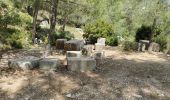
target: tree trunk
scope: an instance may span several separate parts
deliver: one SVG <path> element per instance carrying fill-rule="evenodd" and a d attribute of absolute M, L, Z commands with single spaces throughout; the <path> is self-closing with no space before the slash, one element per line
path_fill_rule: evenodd
<path fill-rule="evenodd" d="M 57 9 L 59 0 L 51 0 L 51 11 L 50 24 L 50 30 L 48 38 L 48 42 L 51 43 L 51 36 L 53 32 L 55 32 L 56 21 L 57 13 Z"/>
<path fill-rule="evenodd" d="M 34 7 L 33 20 L 33 24 L 32 35 L 32 39 L 33 43 L 34 43 L 36 31 L 36 25 L 38 13 L 40 4 L 40 0 L 36 0 L 34 3 Z"/>
<path fill-rule="evenodd" d="M 67 16 L 65 16 L 62 28 L 62 31 L 65 31 L 65 27 L 67 23 Z"/>

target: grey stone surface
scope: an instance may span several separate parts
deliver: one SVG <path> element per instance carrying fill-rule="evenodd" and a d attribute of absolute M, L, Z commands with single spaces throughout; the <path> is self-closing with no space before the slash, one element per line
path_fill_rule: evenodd
<path fill-rule="evenodd" d="M 87 56 L 92 56 L 93 51 L 94 49 L 94 45 L 85 45 L 83 49 L 82 50 L 82 55 Z"/>
<path fill-rule="evenodd" d="M 69 57 L 82 57 L 82 52 L 80 51 L 67 51 L 66 54 L 67 59 Z"/>
<path fill-rule="evenodd" d="M 67 41 L 64 46 L 65 51 L 80 51 L 82 49 L 84 45 L 84 41 L 82 40 L 69 40 L 71 41 Z"/>
<path fill-rule="evenodd" d="M 31 56 L 29 57 L 22 58 L 18 59 L 10 60 L 8 62 L 8 66 L 13 68 L 25 70 L 30 70 L 36 68 L 38 68 L 39 64 L 39 62 L 40 58 L 35 57 Z"/>
<path fill-rule="evenodd" d="M 97 41 L 97 43 L 104 45 L 105 45 L 106 38 L 98 38 Z"/>
<path fill-rule="evenodd" d="M 102 52 L 96 51 L 98 52 L 94 52 L 93 56 L 96 61 L 96 65 L 99 66 L 102 62 L 102 60 L 104 56 L 104 52 Z"/>
<path fill-rule="evenodd" d="M 146 52 L 144 51 L 148 50 L 150 42 L 149 40 L 140 40 L 138 46 L 138 51 Z"/>
<path fill-rule="evenodd" d="M 45 59 L 41 59 L 39 62 L 39 66 L 40 70 L 48 71 L 49 70 L 54 70 L 58 67 L 61 66 L 61 63 L 59 59 L 49 58 L 43 58 Z"/>
<path fill-rule="evenodd" d="M 160 45 L 158 43 L 152 42 L 149 47 L 148 51 L 151 52 L 159 52 L 160 50 Z"/>
<path fill-rule="evenodd" d="M 104 50 L 105 45 L 104 44 L 96 43 L 95 45 L 95 49 L 96 51 L 100 51 Z"/>
<path fill-rule="evenodd" d="M 96 66 L 96 62 L 94 58 L 88 57 L 83 57 L 79 58 L 75 57 L 70 57 L 68 58 L 67 59 L 68 65 L 68 69 L 72 71 L 83 72 L 91 71 L 95 70 Z"/>
<path fill-rule="evenodd" d="M 64 45 L 67 41 L 67 39 L 57 39 L 56 42 L 56 49 L 59 50 L 64 50 Z"/>

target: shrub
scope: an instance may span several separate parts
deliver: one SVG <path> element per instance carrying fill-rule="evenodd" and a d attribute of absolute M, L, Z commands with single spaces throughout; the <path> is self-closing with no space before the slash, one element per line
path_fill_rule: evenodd
<path fill-rule="evenodd" d="M 158 35 L 157 36 L 153 38 L 153 41 L 159 44 L 160 44 L 160 50 L 163 51 L 167 48 L 168 39 L 167 36 L 168 35 L 162 34 Z"/>
<path fill-rule="evenodd" d="M 109 37 L 111 38 L 107 38 L 106 43 L 107 44 L 111 46 L 118 46 L 119 42 L 118 43 L 118 38 L 116 37 Z"/>
<path fill-rule="evenodd" d="M 107 38 L 105 39 L 109 41 L 106 43 L 111 44 L 113 43 L 110 43 L 114 41 L 112 40 L 115 40 L 110 38 L 117 35 L 114 35 L 113 26 L 110 24 L 106 22 L 101 20 L 97 20 L 96 22 L 90 23 L 85 25 L 83 29 L 84 29 L 85 34 L 83 34 L 83 37 L 87 40 L 91 42 L 93 44 L 95 44 L 96 43 L 98 38 L 100 37 Z"/>
<path fill-rule="evenodd" d="M 123 44 L 123 50 L 126 51 L 137 51 L 138 45 L 138 43 L 137 42 L 125 41 Z"/>
<path fill-rule="evenodd" d="M 139 40 L 151 40 L 152 30 L 153 29 L 149 26 L 146 26 L 142 25 L 141 28 L 138 29 L 136 33 L 136 37 L 134 38 L 136 38 L 136 42 L 139 42 Z"/>
<path fill-rule="evenodd" d="M 68 31 L 58 31 L 52 34 L 52 45 L 55 45 L 57 39 L 65 39 L 70 40 L 74 38 L 74 35 Z"/>

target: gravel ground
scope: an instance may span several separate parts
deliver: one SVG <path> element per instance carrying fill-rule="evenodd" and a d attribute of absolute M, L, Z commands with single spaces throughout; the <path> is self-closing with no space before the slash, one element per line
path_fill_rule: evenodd
<path fill-rule="evenodd" d="M 54 72 L 43 72 L 36 70 L 29 71 L 25 72 L 16 70 L 15 69 L 11 69 L 7 67 L 7 60 L 11 59 L 23 57 L 29 55 L 41 57 L 43 52 L 36 50 L 25 50 L 9 51 L 3 54 L 0 63 L 0 100 L 170 100 L 170 60 L 166 57 L 161 54 L 137 53 L 126 53 L 116 48 L 108 48 L 105 51 L 105 56 L 100 64 L 94 72 L 81 73 L 71 72 L 67 70 L 64 66 L 62 66 Z M 62 60 L 66 57 L 64 56 L 58 55 L 53 56 Z"/>

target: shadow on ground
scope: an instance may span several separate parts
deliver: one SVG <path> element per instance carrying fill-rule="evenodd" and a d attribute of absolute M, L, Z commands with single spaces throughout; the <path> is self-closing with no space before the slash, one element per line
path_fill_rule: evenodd
<path fill-rule="evenodd" d="M 170 100 L 170 64 L 168 59 L 165 59 L 165 61 L 150 61 L 138 59 L 131 59 L 131 60 L 124 58 L 118 58 L 114 56 L 109 56 L 111 57 L 104 58 L 102 63 L 97 68 L 94 72 L 80 73 L 67 71 L 63 66 L 55 72 L 41 72 L 36 70 L 28 72 L 14 72 L 8 75 L 1 75 L 0 82 L 0 99 L 9 100 L 61 100 L 70 99 L 105 100 L 161 100 Z"/>

